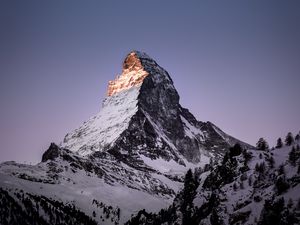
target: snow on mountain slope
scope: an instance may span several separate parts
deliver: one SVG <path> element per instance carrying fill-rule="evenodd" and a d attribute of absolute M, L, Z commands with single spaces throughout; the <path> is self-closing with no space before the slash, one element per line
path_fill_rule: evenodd
<path fill-rule="evenodd" d="M 122 91 L 116 95 L 108 96 L 103 102 L 102 110 L 97 114 L 84 123 L 84 124 L 74 131 L 66 135 L 63 142 L 62 146 L 77 152 L 81 155 L 87 155 L 92 153 L 96 151 L 101 151 L 106 148 L 113 143 L 128 126 L 131 118 L 137 111 L 137 99 L 139 92 L 140 86 L 136 86 L 138 87 L 133 87 L 126 91 Z"/>
<path fill-rule="evenodd" d="M 94 219 L 100 224 L 122 224 L 129 219 L 131 215 L 143 208 L 155 212 L 171 203 L 172 198 L 182 185 L 181 182 L 172 180 L 160 173 L 150 173 L 145 167 L 145 171 L 135 169 L 114 160 L 96 158 L 92 159 L 83 158 L 67 150 L 60 149 L 52 143 L 48 151 L 58 150 L 58 154 L 50 160 L 45 161 L 33 166 L 8 162 L 0 164 L 0 187 L 5 190 L 11 190 L 11 194 L 15 193 L 22 190 L 22 192 L 36 195 L 58 200 L 66 204 L 71 203 L 88 215 L 92 217 L 92 212 L 95 211 L 97 215 Z M 108 216 L 95 204 L 93 204 L 93 199 L 103 203 L 107 208 L 120 209 L 120 218 L 116 219 L 114 214 Z M 106 218 L 104 222 L 101 219 Z"/>
<path fill-rule="evenodd" d="M 228 135 L 211 123 L 198 121 L 189 111 L 181 106 L 179 102 L 179 96 L 169 74 L 145 53 L 133 51 L 124 59 L 122 74 L 109 83 L 108 95 L 104 101 L 100 112 L 85 122 L 78 128 L 66 135 L 60 146 L 51 143 L 49 148 L 43 155 L 41 163 L 33 166 L 18 164 L 11 162 L 0 164 L 0 193 L 5 200 L 15 199 L 15 207 L 26 208 L 30 202 L 40 204 L 36 207 L 29 207 L 30 214 L 38 214 L 45 223 L 53 224 L 52 218 L 56 218 L 59 225 L 58 215 L 64 214 L 68 215 L 76 209 L 90 217 L 100 224 L 123 224 L 131 215 L 143 208 L 149 211 L 157 211 L 171 203 L 177 192 L 181 189 L 184 175 L 189 168 L 204 167 L 212 158 L 217 159 L 223 157 L 228 148 L 238 142 L 244 149 L 251 146 Z M 50 208 L 56 208 L 57 217 L 50 216 L 52 212 L 44 213 Z M 78 212 L 78 221 L 84 221 L 85 216 Z M 44 207 L 45 212 L 40 212 L 38 207 Z M 18 215 L 26 215 L 22 212 Z"/>
<path fill-rule="evenodd" d="M 165 224 L 174 225 L 215 225 L 220 224 L 227 225 L 252 225 L 256 224 L 263 225 L 295 225 L 300 224 L 300 143 L 299 138 L 293 144 L 279 148 L 268 150 L 261 150 L 253 149 L 243 150 L 237 145 L 230 149 L 225 155 L 222 160 L 206 169 L 207 170 L 195 170 L 194 174 L 190 171 L 186 174 L 183 189 L 178 193 L 173 202 L 169 207 L 162 210 L 156 214 L 150 214 L 146 211 L 142 210 L 137 213 L 126 225 L 138 224 L 143 225 Z"/>
<path fill-rule="evenodd" d="M 123 224 L 129 219 L 131 214 L 134 214 L 142 208 L 146 208 L 147 210 L 155 212 L 171 203 L 168 201 L 162 201 L 159 197 L 121 185 L 112 186 L 92 176 L 90 177 L 79 173 L 75 176 L 69 176 L 68 178 L 75 183 L 66 181 L 56 185 L 44 183 L 36 183 L 22 179 L 16 179 L 15 177 L 8 175 L 0 174 L 1 181 L 0 182 L 1 189 L 11 190 L 11 193 L 15 193 L 21 190 L 26 193 L 34 194 L 38 196 L 44 196 L 48 198 L 58 200 L 66 204 L 71 203 L 73 204 L 87 215 L 94 219 L 100 224 L 113 224 L 116 222 L 119 224 Z M 120 209 L 120 219 L 116 219 L 114 214 L 107 216 L 102 210 L 102 209 L 93 204 L 93 199 L 103 203 L 107 207 L 112 207 L 113 210 Z M 97 215 L 95 218 L 91 214 L 95 211 Z M 102 218 L 106 218 L 103 222 Z"/>
<path fill-rule="evenodd" d="M 218 217 L 226 224 L 257 224 L 262 218 L 266 205 L 266 201 L 275 202 L 283 197 L 285 205 L 292 214 L 297 211 L 296 215 L 300 213 L 300 208 L 297 208 L 300 201 L 300 171 L 296 163 L 293 166 L 289 160 L 289 154 L 293 146 L 300 146 L 298 141 L 292 146 L 286 146 L 267 151 L 255 150 L 248 150 L 246 154 L 241 154 L 233 158 L 229 167 L 226 167 L 226 170 L 231 170 L 232 180 L 227 182 L 223 180 L 221 184 L 217 184 L 217 180 L 216 176 L 220 176 L 221 167 L 215 169 L 211 172 L 205 173 L 200 176 L 201 183 L 197 191 L 197 195 L 194 201 L 195 206 L 201 207 L 213 193 L 217 195 L 219 200 L 219 204 L 215 209 L 218 213 Z M 212 224 L 209 216 L 202 222 L 205 224 Z M 293 206 L 286 206 L 291 203 Z M 300 149 L 297 154 L 300 155 Z M 207 179 L 208 175 L 211 179 Z M 221 166 L 224 166 L 224 162 Z"/>

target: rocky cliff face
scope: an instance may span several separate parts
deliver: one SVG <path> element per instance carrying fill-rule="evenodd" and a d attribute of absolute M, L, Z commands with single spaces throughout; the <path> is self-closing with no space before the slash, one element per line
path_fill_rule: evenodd
<path fill-rule="evenodd" d="M 173 159 L 182 164 L 185 159 L 195 164 L 201 161 L 201 157 L 219 156 L 223 154 L 224 150 L 238 142 L 245 147 L 250 146 L 224 133 L 212 123 L 197 121 L 193 115 L 186 109 L 181 106 L 179 102 L 179 96 L 175 88 L 172 80 L 167 71 L 162 68 L 151 58 L 147 54 L 136 51 L 132 51 L 124 60 L 122 73 L 116 80 L 109 82 L 108 92 L 108 96 L 104 101 L 102 110 L 97 115 L 86 122 L 80 127 L 66 136 L 61 146 L 70 149 L 83 155 L 93 154 L 95 152 L 100 152 L 107 151 L 120 158 L 140 154 L 156 159 L 161 157 L 167 160 Z"/>

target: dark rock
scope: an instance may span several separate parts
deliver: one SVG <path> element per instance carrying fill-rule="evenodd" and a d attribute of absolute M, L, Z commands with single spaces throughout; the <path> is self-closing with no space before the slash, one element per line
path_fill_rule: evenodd
<path fill-rule="evenodd" d="M 59 158 L 60 153 L 60 149 L 55 143 L 51 143 L 48 149 L 42 156 L 42 162 L 44 162 L 48 160 L 53 160 L 57 158 L 58 156 Z"/>

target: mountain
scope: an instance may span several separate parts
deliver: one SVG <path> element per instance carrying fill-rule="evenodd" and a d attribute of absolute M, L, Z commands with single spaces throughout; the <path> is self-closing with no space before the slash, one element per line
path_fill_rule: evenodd
<path fill-rule="evenodd" d="M 216 126 L 210 122 L 205 122 L 197 121 L 195 117 L 186 109 L 179 104 L 179 96 L 167 71 L 162 68 L 151 58 L 147 54 L 136 51 L 132 51 L 124 60 L 122 74 L 113 81 L 109 81 L 108 95 L 103 103 L 102 110 L 95 116 L 90 119 L 77 129 L 71 133 L 67 134 L 61 146 L 83 155 L 88 155 L 101 152 L 108 152 L 118 158 L 127 158 L 138 154 L 155 159 L 162 158 L 166 160 L 172 159 L 181 163 L 185 160 L 194 163 L 200 162 L 202 158 L 220 155 L 229 147 L 236 143 L 240 143 L 246 147 L 250 146 L 226 134 Z"/>
<path fill-rule="evenodd" d="M 157 214 L 150 213 L 144 210 L 139 211 L 126 225 L 182 224 L 183 225 L 219 225 L 226 224 L 235 225 L 239 224 L 248 225 L 256 224 L 263 225 L 287 225 L 300 224 L 300 144 L 299 140 L 291 145 L 269 150 L 261 150 L 253 149 L 243 150 L 237 145 L 229 150 L 222 160 L 209 168 L 197 170 L 193 173 L 190 170 L 186 175 L 183 189 L 177 194 L 172 204 L 167 208 L 163 209 Z"/>
<path fill-rule="evenodd" d="M 183 187 L 184 175 L 188 169 L 202 167 L 212 161 L 217 161 L 223 157 L 228 149 L 237 143 L 245 149 L 251 146 L 228 135 L 212 123 L 199 121 L 186 109 L 179 104 L 179 96 L 169 74 L 145 53 L 134 51 L 128 54 L 124 61 L 121 75 L 109 83 L 108 91 L 100 112 L 85 122 L 78 128 L 66 135 L 61 144 L 52 143 L 42 156 L 42 161 L 36 165 L 29 165 L 7 162 L 0 164 L 0 224 L 124 224 L 132 215 L 142 209 L 152 212 L 157 212 L 171 204 L 176 194 Z"/>

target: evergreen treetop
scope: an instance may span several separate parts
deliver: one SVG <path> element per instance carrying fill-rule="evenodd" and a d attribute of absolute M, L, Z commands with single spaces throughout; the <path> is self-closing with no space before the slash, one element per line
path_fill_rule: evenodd
<path fill-rule="evenodd" d="M 260 138 L 257 143 L 256 146 L 257 149 L 260 150 L 265 150 L 269 149 L 269 146 L 267 142 L 264 138 Z"/>
<path fill-rule="evenodd" d="M 291 146 L 294 142 L 294 138 L 291 132 L 289 132 L 286 137 L 285 139 L 285 143 L 287 146 Z"/>

